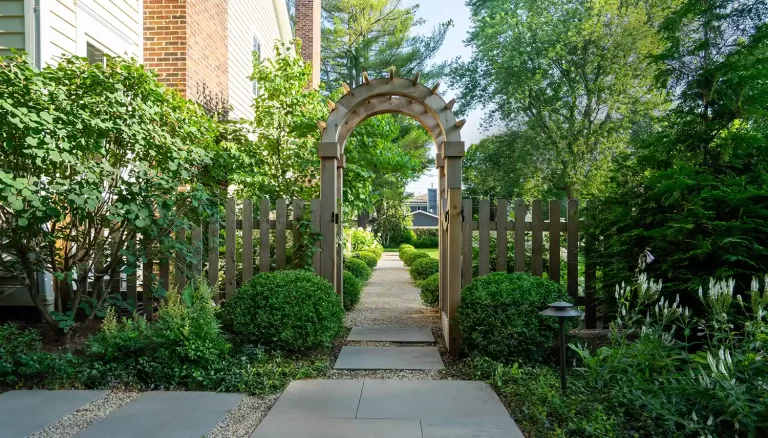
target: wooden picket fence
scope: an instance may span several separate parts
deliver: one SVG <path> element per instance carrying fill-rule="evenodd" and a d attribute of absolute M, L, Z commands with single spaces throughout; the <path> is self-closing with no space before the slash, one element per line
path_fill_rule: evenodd
<path fill-rule="evenodd" d="M 568 200 L 565 217 L 561 218 L 561 202 L 556 200 L 550 201 L 548 218 L 544 218 L 544 204 L 542 200 L 534 200 L 529 206 L 523 199 L 517 199 L 512 206 L 512 210 L 514 219 L 510 219 L 509 202 L 505 199 L 498 199 L 495 203 L 495 214 L 492 218 L 491 199 L 481 199 L 478 203 L 478 220 L 471 220 L 474 216 L 472 199 L 463 199 L 462 207 L 462 287 L 470 282 L 473 275 L 472 241 L 474 232 L 478 232 L 478 276 L 486 275 L 491 272 L 490 259 L 490 241 L 491 231 L 496 233 L 496 265 L 494 270 L 504 272 L 508 271 L 508 233 L 512 234 L 514 250 L 514 272 L 524 272 L 529 270 L 532 275 L 542 276 L 544 256 L 549 258 L 549 279 L 561 283 L 561 237 L 565 237 L 566 257 L 566 288 L 570 296 L 576 303 L 585 307 L 585 326 L 593 329 L 596 325 L 596 307 L 594 297 L 594 280 L 595 272 L 588 257 L 584 257 L 585 263 L 584 294 L 579 296 L 579 232 L 587 223 L 579 218 L 579 200 Z M 531 261 L 528 267 L 526 263 L 526 242 L 530 242 L 531 252 Z M 545 233 L 549 244 L 548 254 L 544 254 Z M 585 241 L 583 248 L 588 251 L 590 242 Z"/>
<path fill-rule="evenodd" d="M 223 297 L 228 300 L 235 292 L 237 275 L 236 237 L 239 231 L 242 237 L 242 283 L 254 276 L 254 230 L 258 231 L 258 272 L 269 272 L 274 264 L 276 270 L 286 269 L 287 233 L 292 233 L 294 254 L 301 239 L 298 225 L 304 216 L 306 205 L 301 199 L 293 201 L 289 218 L 288 203 L 285 199 L 277 199 L 273 207 L 269 199 L 258 200 L 258 215 L 254 221 L 254 201 L 247 198 L 241 202 L 241 212 L 237 212 L 237 201 L 231 197 L 226 201 L 224 223 L 224 272 L 223 291 L 219 279 L 220 255 L 220 223 L 212 223 L 192 229 L 188 240 L 186 230 L 176 234 L 175 239 L 186 242 L 190 240 L 193 250 L 193 262 L 189 263 L 181 254 L 170 254 L 166 257 L 145 262 L 141 265 L 142 281 L 138 281 L 136 271 L 126 276 L 125 298 L 137 302 L 141 290 L 141 311 L 151 317 L 153 306 L 153 294 L 143 292 L 157 290 L 158 286 L 166 291 L 170 288 L 172 263 L 174 268 L 174 285 L 180 289 L 184 288 L 188 282 L 200 278 L 206 264 L 208 285 L 214 290 L 214 300 L 218 301 Z M 320 213 L 320 199 L 313 199 L 309 205 L 312 228 L 319 229 Z M 203 252 L 203 231 L 207 231 L 207 252 Z M 316 273 L 319 265 L 319 254 L 315 253 L 313 263 Z M 274 241 L 275 255 L 273 260 L 270 255 L 270 240 Z"/>

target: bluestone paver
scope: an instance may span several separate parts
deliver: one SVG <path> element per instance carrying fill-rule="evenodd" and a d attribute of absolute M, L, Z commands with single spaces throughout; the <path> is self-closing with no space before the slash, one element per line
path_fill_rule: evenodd
<path fill-rule="evenodd" d="M 444 366 L 437 347 L 361 347 L 343 346 L 334 366 L 335 369 L 365 370 L 387 369 L 398 370 L 413 370 L 442 369 Z"/>
<path fill-rule="evenodd" d="M 423 438 L 525 438 L 515 423 L 510 417 L 505 418 L 486 418 L 480 419 L 462 418 L 454 420 L 443 419 L 435 420 L 426 419 L 421 421 Z"/>
<path fill-rule="evenodd" d="M 271 410 L 269 415 L 287 415 L 329 418 L 355 418 L 363 385 L 363 380 L 303 380 L 291 382 Z"/>
<path fill-rule="evenodd" d="M 82 438 L 179 438 L 202 437 L 212 430 L 243 398 L 243 394 L 235 394 L 200 392 L 175 392 L 158 391 L 145 393 L 79 433 L 75 437 Z"/>
<path fill-rule="evenodd" d="M 378 326 L 376 327 L 353 327 L 347 338 L 348 341 L 388 342 L 419 343 L 435 342 L 431 329 L 427 327 L 394 327 Z"/>
<path fill-rule="evenodd" d="M 39 430 L 56 421 L 61 417 L 69 414 L 90 402 L 106 395 L 109 391 L 83 391 L 77 390 L 59 391 L 37 390 L 24 390 L 20 391 L 11 391 L 0 395 L 0 438 L 23 438 Z"/>
<path fill-rule="evenodd" d="M 301 416 L 289 416 L 269 414 L 258 427 L 252 438 L 305 438 L 309 437 L 316 438 L 422 438 L 420 422 L 416 420 L 376 419 L 356 419 L 320 418 Z"/>
<path fill-rule="evenodd" d="M 435 380 L 366 380 L 358 409 L 357 418 L 434 419 L 456 420 L 460 418 L 480 419 L 485 418 L 509 418 L 509 414 L 491 387 L 483 382 Z"/>

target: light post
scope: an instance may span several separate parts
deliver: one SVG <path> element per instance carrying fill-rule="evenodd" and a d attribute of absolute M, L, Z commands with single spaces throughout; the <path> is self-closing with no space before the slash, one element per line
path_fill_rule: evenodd
<path fill-rule="evenodd" d="M 583 315 L 583 312 L 573 307 L 573 304 L 565 302 L 559 301 L 548 305 L 548 308 L 539 313 L 543 315 L 557 317 L 559 322 L 560 334 L 560 363 L 561 385 L 563 393 L 566 391 L 566 361 L 565 338 L 565 319 L 569 317 L 574 317 Z"/>

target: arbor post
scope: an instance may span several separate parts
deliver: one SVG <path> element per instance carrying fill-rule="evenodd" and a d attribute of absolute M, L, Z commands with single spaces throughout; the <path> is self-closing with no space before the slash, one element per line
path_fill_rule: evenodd
<path fill-rule="evenodd" d="M 339 222 L 337 209 L 338 163 L 341 155 L 339 142 L 319 142 L 318 147 L 318 154 L 321 160 L 320 176 L 321 182 L 320 205 L 320 233 L 322 234 L 320 260 L 320 275 L 331 283 L 339 295 L 341 291 L 336 279 L 337 255 L 336 241 L 337 223 Z"/>
<path fill-rule="evenodd" d="M 343 300 L 343 264 L 344 242 L 343 215 L 343 170 L 346 164 L 346 155 L 342 153 L 337 165 L 337 188 L 338 210 L 338 222 L 336 225 L 336 241 L 337 245 L 336 254 L 336 290 L 342 300 Z"/>
<path fill-rule="evenodd" d="M 442 155 L 445 162 L 445 176 L 447 195 L 447 250 L 446 276 L 447 290 L 446 297 L 447 305 L 448 333 L 447 345 L 450 352 L 459 351 L 461 343 L 461 336 L 456 318 L 456 312 L 461 300 L 461 238 L 462 216 L 461 181 L 462 159 L 464 155 L 464 141 L 445 141 L 443 145 Z"/>

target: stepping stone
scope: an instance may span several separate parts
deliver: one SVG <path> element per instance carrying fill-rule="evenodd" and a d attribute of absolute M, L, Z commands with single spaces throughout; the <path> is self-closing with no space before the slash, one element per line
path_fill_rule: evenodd
<path fill-rule="evenodd" d="M 179 438 L 202 437 L 212 430 L 243 398 L 243 394 L 232 394 L 201 392 L 174 392 L 159 391 L 145 393 L 79 433 L 76 438 L 126 438 L 131 437 L 154 438 Z"/>
<path fill-rule="evenodd" d="M 86 391 L 74 390 L 58 391 L 36 390 L 25 390 L 21 391 L 11 391 L 0 395 L 0 435 L 4 438 L 22 438 L 40 430 L 62 417 L 71 413 L 91 402 L 106 395 L 109 391 Z"/>
<path fill-rule="evenodd" d="M 407 342 L 420 343 L 435 342 L 431 329 L 426 327 L 353 327 L 347 339 L 349 341 L 389 342 Z"/>
<path fill-rule="evenodd" d="M 343 418 L 355 418 L 363 385 L 363 380 L 301 380 L 291 382 L 271 410 L 269 415 L 294 415 L 310 417 Z"/>
<path fill-rule="evenodd" d="M 319 418 L 296 416 L 274 415 L 270 413 L 258 427 L 251 438 L 304 438 L 308 437 L 321 438 L 422 438 L 420 420 L 375 419 L 355 419 Z"/>
<path fill-rule="evenodd" d="M 509 418 L 487 418 L 479 420 L 467 419 L 456 420 L 452 421 L 443 419 L 439 420 L 421 420 L 423 438 L 524 438 L 524 436 L 517 426 L 513 419 Z"/>
<path fill-rule="evenodd" d="M 380 380 L 366 380 L 364 386 L 357 414 L 357 418 L 394 418 L 401 419 L 444 420 L 452 422 L 467 419 L 475 420 L 489 418 L 504 419 L 511 418 L 496 394 L 490 386 L 484 382 L 458 381 Z"/>
<path fill-rule="evenodd" d="M 341 351 L 336 361 L 334 369 L 363 370 L 388 369 L 395 370 L 415 370 L 442 369 L 444 366 L 437 347 L 360 347 L 344 346 Z"/>

